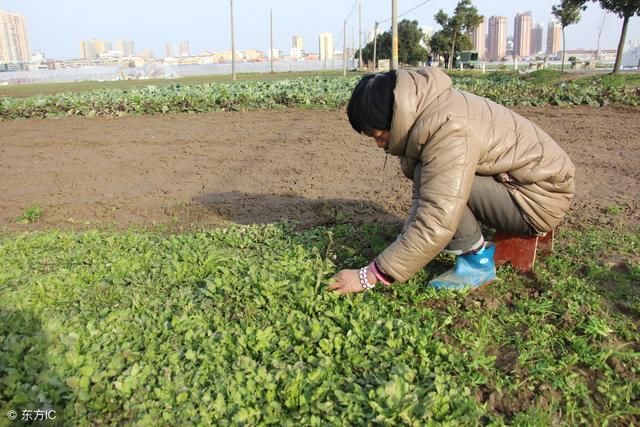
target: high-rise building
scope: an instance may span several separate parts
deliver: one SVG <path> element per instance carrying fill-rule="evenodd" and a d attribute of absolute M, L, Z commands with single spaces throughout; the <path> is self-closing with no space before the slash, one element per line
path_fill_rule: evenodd
<path fill-rule="evenodd" d="M 188 41 L 185 41 L 177 43 L 166 43 L 165 48 L 166 57 L 186 57 L 190 56 L 189 43 Z"/>
<path fill-rule="evenodd" d="M 127 40 L 117 40 L 115 44 L 115 50 L 123 52 L 123 56 L 131 56 L 135 55 L 135 45 L 133 41 Z"/>
<path fill-rule="evenodd" d="M 488 31 L 488 58 L 492 60 L 500 60 L 506 55 L 507 33 L 507 18 L 503 16 L 493 16 L 489 18 Z"/>
<path fill-rule="evenodd" d="M 543 26 L 538 23 L 533 26 L 532 32 L 532 47 L 531 54 L 534 55 L 539 53 L 543 51 Z"/>
<path fill-rule="evenodd" d="M 553 21 L 548 24 L 547 35 L 547 54 L 552 56 L 556 56 L 561 49 L 561 23 Z"/>
<path fill-rule="evenodd" d="M 302 36 L 298 35 L 294 35 L 292 38 L 292 48 L 303 49 L 303 40 Z"/>
<path fill-rule="evenodd" d="M 21 15 L 0 11 L 0 62 L 15 64 L 16 63 L 29 62 L 31 59 L 31 46 L 27 31 L 26 22 L 25 18 Z"/>
<path fill-rule="evenodd" d="M 528 11 L 523 13 L 517 13 L 514 20 L 514 56 L 523 57 L 531 56 L 532 46 L 531 40 L 533 21 L 531 11 Z"/>
<path fill-rule="evenodd" d="M 333 58 L 333 34 L 328 32 L 324 32 L 319 34 L 319 50 L 320 60 L 324 61 L 325 60 L 329 60 Z"/>
<path fill-rule="evenodd" d="M 182 41 L 184 42 L 180 42 L 180 56 L 185 57 L 191 56 L 190 55 L 190 51 L 189 42 L 187 41 Z"/>
<path fill-rule="evenodd" d="M 87 40 L 81 41 L 80 46 L 80 54 L 81 58 L 86 59 L 98 59 L 99 55 L 109 50 L 111 50 L 112 46 L 110 42 L 103 40 L 95 39 Z"/>
<path fill-rule="evenodd" d="M 473 45 L 473 49 L 477 51 L 479 59 L 485 59 L 486 57 L 485 38 L 486 40 L 485 33 L 485 22 L 484 20 L 471 32 L 471 37 Z"/>

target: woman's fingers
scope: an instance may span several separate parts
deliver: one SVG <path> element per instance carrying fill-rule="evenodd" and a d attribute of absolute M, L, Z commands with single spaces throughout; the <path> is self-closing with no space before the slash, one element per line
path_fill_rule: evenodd
<path fill-rule="evenodd" d="M 332 291 L 340 289 L 342 286 L 342 284 L 339 277 L 341 272 L 338 272 L 337 274 L 332 277 L 328 289 Z"/>
<path fill-rule="evenodd" d="M 342 286 L 341 284 L 336 282 L 337 283 L 330 284 L 328 289 L 331 290 L 337 290 L 341 288 Z"/>
<path fill-rule="evenodd" d="M 333 282 L 329 286 L 328 290 L 337 292 L 342 295 L 352 293 L 360 292 L 362 289 L 359 283 L 358 270 L 342 270 L 332 277 Z"/>

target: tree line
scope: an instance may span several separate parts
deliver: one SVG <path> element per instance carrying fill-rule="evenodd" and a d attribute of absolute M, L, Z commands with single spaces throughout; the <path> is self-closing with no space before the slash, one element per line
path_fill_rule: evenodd
<path fill-rule="evenodd" d="M 414 65 L 423 62 L 429 62 L 430 58 L 444 57 L 445 68 L 452 68 L 454 60 L 463 50 L 468 50 L 472 49 L 471 32 L 482 22 L 484 18 L 473 5 L 471 0 L 459 0 L 451 16 L 440 9 L 434 18 L 441 28 L 430 37 L 424 34 L 417 20 L 403 20 L 398 23 L 398 59 L 400 63 Z M 598 3 L 602 9 L 615 14 L 623 20 L 622 26 L 613 73 L 617 73 L 620 69 L 628 25 L 630 18 L 640 14 L 640 0 L 561 0 L 560 4 L 552 5 L 552 13 L 560 23 L 563 39 L 561 68 L 564 72 L 565 51 L 566 41 L 565 28 L 580 21 L 582 11 L 586 10 L 588 3 Z M 372 62 L 375 48 L 377 60 L 391 58 L 391 46 L 392 34 L 390 29 L 377 35 L 375 41 L 370 42 L 362 48 L 362 56 L 364 61 Z"/>

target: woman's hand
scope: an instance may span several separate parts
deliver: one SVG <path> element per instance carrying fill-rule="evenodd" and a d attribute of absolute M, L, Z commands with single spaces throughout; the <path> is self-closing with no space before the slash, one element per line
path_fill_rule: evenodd
<path fill-rule="evenodd" d="M 329 286 L 329 290 L 336 292 L 342 295 L 351 293 L 355 293 L 363 291 L 362 285 L 360 284 L 359 275 L 359 270 L 345 270 L 340 271 L 333 276 L 333 283 Z"/>

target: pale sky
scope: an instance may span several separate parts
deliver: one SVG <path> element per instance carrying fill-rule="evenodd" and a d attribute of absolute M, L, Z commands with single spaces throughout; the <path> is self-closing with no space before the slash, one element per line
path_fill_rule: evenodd
<path fill-rule="evenodd" d="M 96 2 L 88 0 L 0 0 L 0 10 L 20 14 L 26 17 L 32 50 L 44 52 L 47 58 L 67 59 L 80 57 L 79 41 L 95 38 L 111 41 L 114 45 L 116 40 L 134 40 L 137 53 L 150 48 L 157 57 L 164 57 L 166 42 L 189 41 L 191 54 L 196 54 L 204 50 L 221 51 L 230 49 L 230 0 L 185 0 L 177 1 L 155 0 L 109 0 Z M 269 48 L 269 11 L 273 10 L 274 47 L 289 53 L 293 34 L 302 35 L 306 52 L 318 52 L 318 35 L 322 32 L 332 32 L 337 50 L 342 50 L 343 38 L 343 21 L 349 17 L 347 25 L 347 40 L 350 47 L 353 33 L 357 48 L 358 33 L 358 19 L 357 0 L 234 0 L 234 12 L 237 50 L 256 49 L 267 52 Z M 476 0 L 472 2 L 485 18 L 494 15 L 507 16 L 509 36 L 513 31 L 513 18 L 517 12 L 531 10 L 534 21 L 544 24 L 546 38 L 546 25 L 552 19 L 551 7 L 561 0 L 539 0 L 535 1 Z M 604 14 L 597 3 L 590 3 L 579 24 L 567 27 L 567 48 L 596 48 L 598 33 Z M 399 19 L 418 20 L 420 25 L 439 29 L 433 18 L 440 8 L 451 14 L 458 0 L 432 0 Z M 361 0 L 363 5 L 362 20 L 363 33 L 372 28 L 375 21 L 389 20 L 391 13 L 391 0 Z M 619 38 L 622 20 L 612 14 L 607 14 L 600 42 L 600 49 L 616 49 Z M 626 40 L 640 40 L 640 17 L 633 17 L 630 22 Z M 420 4 L 425 0 L 398 0 L 398 13 L 402 14 Z M 392 24 L 388 21 L 380 25 L 384 31 Z"/>

